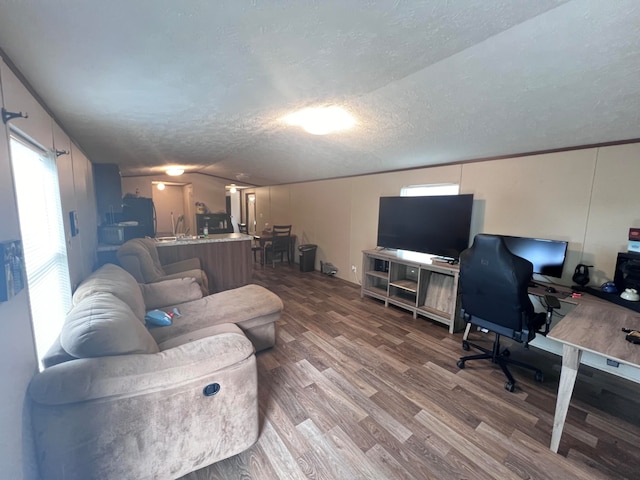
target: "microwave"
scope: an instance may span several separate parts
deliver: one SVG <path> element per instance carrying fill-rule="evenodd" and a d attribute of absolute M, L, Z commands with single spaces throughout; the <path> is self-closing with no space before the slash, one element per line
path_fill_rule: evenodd
<path fill-rule="evenodd" d="M 139 225 L 134 226 L 128 225 L 107 225 L 99 227 L 98 232 L 98 237 L 99 243 L 104 244 L 120 245 L 133 238 L 144 238 L 146 233 L 146 227 Z"/>

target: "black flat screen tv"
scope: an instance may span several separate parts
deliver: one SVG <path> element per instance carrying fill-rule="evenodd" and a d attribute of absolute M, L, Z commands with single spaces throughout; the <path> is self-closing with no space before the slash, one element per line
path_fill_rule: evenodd
<path fill-rule="evenodd" d="M 378 247 L 413 251 L 457 260 L 461 252 L 469 246 L 469 240 L 473 199 L 473 194 L 406 197 L 380 197 L 377 243 Z"/>
<path fill-rule="evenodd" d="M 533 264 L 533 273 L 557 278 L 561 278 L 564 266 L 568 246 L 568 242 L 555 240 L 511 236 L 501 235 L 507 247 L 512 253 L 529 261 Z"/>

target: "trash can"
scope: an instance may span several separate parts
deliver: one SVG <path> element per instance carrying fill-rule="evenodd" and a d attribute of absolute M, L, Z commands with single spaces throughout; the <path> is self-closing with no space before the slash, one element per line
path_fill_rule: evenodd
<path fill-rule="evenodd" d="M 317 247 L 317 245 L 311 244 L 298 245 L 299 255 L 300 272 L 310 272 L 315 270 L 315 258 Z"/>

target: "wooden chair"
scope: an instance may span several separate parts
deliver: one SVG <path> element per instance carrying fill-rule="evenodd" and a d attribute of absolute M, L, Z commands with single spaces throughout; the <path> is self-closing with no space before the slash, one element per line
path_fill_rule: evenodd
<path fill-rule="evenodd" d="M 286 254 L 288 263 L 291 264 L 291 233 L 292 225 L 274 225 L 272 231 L 272 237 L 270 241 L 265 244 L 264 251 L 265 260 L 271 255 L 272 266 L 275 268 L 275 258 L 278 253 L 280 256 L 280 262 L 283 262 L 285 252 Z"/>

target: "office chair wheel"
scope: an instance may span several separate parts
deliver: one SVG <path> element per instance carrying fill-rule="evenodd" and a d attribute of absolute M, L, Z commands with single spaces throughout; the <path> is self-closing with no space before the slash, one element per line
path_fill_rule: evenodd
<path fill-rule="evenodd" d="M 463 350 L 468 351 L 470 350 L 470 346 L 468 341 L 467 340 L 463 340 L 462 342 L 462 346 Z"/>
<path fill-rule="evenodd" d="M 504 388 L 508 391 L 510 392 L 514 392 L 515 390 L 515 384 L 509 381 L 508 380 L 505 384 Z"/>
<path fill-rule="evenodd" d="M 544 380 L 544 376 L 542 372 L 539 371 L 535 373 L 535 381 L 538 382 L 543 382 Z"/>
<path fill-rule="evenodd" d="M 457 365 L 460 369 L 464 369 L 465 367 L 465 361 L 461 360 L 460 359 L 457 363 Z"/>

